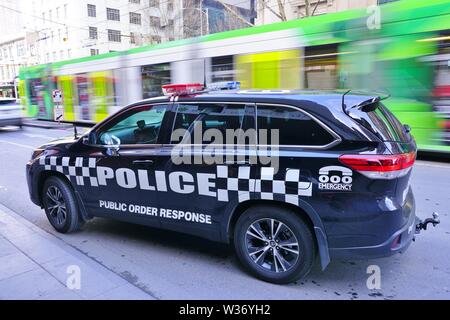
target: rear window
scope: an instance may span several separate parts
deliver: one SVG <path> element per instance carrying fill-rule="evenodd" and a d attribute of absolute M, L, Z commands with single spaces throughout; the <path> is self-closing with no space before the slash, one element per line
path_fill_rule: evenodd
<path fill-rule="evenodd" d="M 268 137 L 268 144 L 277 144 L 285 146 L 324 146 L 334 141 L 334 138 L 317 122 L 306 114 L 305 113 L 293 108 L 278 106 L 271 106 L 258 104 L 257 109 L 257 120 L 258 130 L 265 129 L 268 133 L 275 129 L 279 131 L 278 143 L 270 140 L 271 136 L 269 133 Z M 264 144 L 261 140 L 259 144 Z"/>
<path fill-rule="evenodd" d="M 410 136 L 400 122 L 385 106 L 380 103 L 378 108 L 373 111 L 367 112 L 354 108 L 349 111 L 349 116 L 378 136 L 383 141 L 407 142 L 410 140 Z"/>

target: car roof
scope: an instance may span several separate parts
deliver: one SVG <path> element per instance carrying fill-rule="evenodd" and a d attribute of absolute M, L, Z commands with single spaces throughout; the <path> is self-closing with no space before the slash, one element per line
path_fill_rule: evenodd
<path fill-rule="evenodd" d="M 352 106 L 379 96 L 365 92 L 342 90 L 255 90 L 251 90 L 235 90 L 219 91 L 201 92 L 186 96 L 177 96 L 177 102 L 194 102 L 198 101 L 209 102 L 250 102 L 261 103 L 284 104 L 295 104 L 303 102 L 309 102 L 315 105 L 319 105 L 342 111 L 342 101 L 345 93 L 344 103 L 347 107 Z M 135 104 L 150 103 L 162 103 L 169 102 L 174 98 L 169 96 L 163 96 L 143 100 Z"/>

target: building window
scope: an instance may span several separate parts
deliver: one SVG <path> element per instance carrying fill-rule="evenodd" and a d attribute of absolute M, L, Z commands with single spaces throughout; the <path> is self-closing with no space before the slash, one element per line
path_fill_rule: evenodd
<path fill-rule="evenodd" d="M 98 39 L 98 31 L 97 27 L 89 27 L 89 39 Z"/>
<path fill-rule="evenodd" d="M 141 14 L 132 12 L 130 12 L 130 23 L 133 24 L 141 25 Z"/>
<path fill-rule="evenodd" d="M 140 4 L 140 0 L 129 0 L 129 3 L 138 4 Z"/>
<path fill-rule="evenodd" d="M 18 56 L 20 57 L 25 55 L 25 48 L 23 44 L 21 43 L 22 44 L 18 44 L 16 45 L 17 55 Z"/>
<path fill-rule="evenodd" d="M 93 56 L 100 54 L 99 53 L 99 49 L 90 49 L 90 55 Z"/>
<path fill-rule="evenodd" d="M 132 44 L 136 44 L 136 34 L 133 32 L 131 32 L 130 35 L 130 43 Z"/>
<path fill-rule="evenodd" d="M 114 30 L 108 29 L 108 41 L 115 42 L 121 42 L 121 32 L 117 30 Z"/>
<path fill-rule="evenodd" d="M 161 22 L 159 17 L 154 16 L 150 16 L 150 26 L 153 27 L 159 28 L 161 26 Z"/>
<path fill-rule="evenodd" d="M 88 15 L 90 17 L 96 17 L 96 7 L 97 6 L 90 4 L 87 5 Z"/>
<path fill-rule="evenodd" d="M 160 1 L 158 0 L 149 0 L 149 6 L 152 7 L 159 7 L 160 3 Z"/>
<path fill-rule="evenodd" d="M 117 9 L 107 8 L 107 19 L 109 20 L 116 21 L 120 21 L 120 11 Z"/>
<path fill-rule="evenodd" d="M 380 5 L 391 2 L 398 1 L 396 0 L 378 0 L 378 5 Z"/>
<path fill-rule="evenodd" d="M 167 4 L 167 10 L 169 11 L 173 11 L 174 7 L 173 0 L 169 0 Z"/>
<path fill-rule="evenodd" d="M 161 43 L 161 37 L 159 36 L 151 36 L 151 41 L 152 45 L 154 43 L 158 44 Z"/>

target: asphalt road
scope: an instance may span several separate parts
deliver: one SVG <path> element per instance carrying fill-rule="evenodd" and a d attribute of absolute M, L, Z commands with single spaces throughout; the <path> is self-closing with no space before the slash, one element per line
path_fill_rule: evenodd
<path fill-rule="evenodd" d="M 427 217 L 434 211 L 441 213 L 441 225 L 421 234 L 405 254 L 382 259 L 345 261 L 333 261 L 323 273 L 317 266 L 304 281 L 284 286 L 268 284 L 253 278 L 244 272 L 230 248 L 190 236 L 104 219 L 96 219 L 88 223 L 83 231 L 69 235 L 57 234 L 48 223 L 43 211 L 32 203 L 29 199 L 25 175 L 25 164 L 29 160 L 33 148 L 56 137 L 71 135 L 71 130 L 54 130 L 26 127 L 21 131 L 12 128 L 0 129 L 0 203 L 19 214 L 40 228 L 56 236 L 144 291 L 151 297 L 161 299 L 450 299 L 450 293 L 450 164 L 435 162 L 418 161 L 413 172 L 412 183 L 416 198 L 418 216 Z M 369 265 L 378 265 L 381 270 L 381 290 L 369 290 L 366 285 L 368 276 L 366 272 Z"/>

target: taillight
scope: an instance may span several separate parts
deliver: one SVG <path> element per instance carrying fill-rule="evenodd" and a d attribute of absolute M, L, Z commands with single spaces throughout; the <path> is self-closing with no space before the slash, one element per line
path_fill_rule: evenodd
<path fill-rule="evenodd" d="M 340 162 L 354 170 L 355 170 L 368 177 L 374 179 L 394 179 L 406 175 L 411 169 L 415 161 L 416 155 L 415 151 L 406 154 L 386 155 L 343 155 L 339 157 Z"/>

